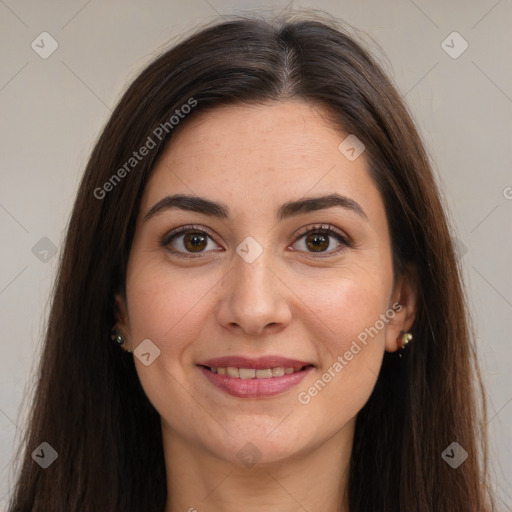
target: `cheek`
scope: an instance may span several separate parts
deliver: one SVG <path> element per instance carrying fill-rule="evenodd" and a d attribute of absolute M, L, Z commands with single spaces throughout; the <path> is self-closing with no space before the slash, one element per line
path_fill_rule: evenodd
<path fill-rule="evenodd" d="M 204 278 L 187 276 L 182 272 L 172 272 L 167 268 L 162 268 L 161 264 L 152 264 L 148 262 L 132 279 L 128 279 L 127 288 L 131 331 L 135 344 L 146 338 L 151 339 L 163 351 L 176 353 L 181 351 L 186 341 L 192 339 L 195 332 L 200 333 L 200 322 L 194 321 L 201 312 L 201 300 L 215 284 L 215 280 L 206 274 Z"/>
<path fill-rule="evenodd" d="M 183 277 L 183 273 L 170 271 L 159 264 L 149 262 L 139 268 L 137 275 L 133 275 L 127 279 L 127 290 L 130 320 L 130 331 L 135 349 L 142 340 L 149 339 L 159 348 L 160 354 L 151 365 L 146 366 L 134 355 L 134 359 L 139 380 L 149 400 L 167 423 L 175 426 L 182 425 L 186 418 L 198 425 L 203 425 L 196 430 L 203 429 L 205 437 L 210 426 L 201 415 L 201 409 L 191 408 L 191 397 L 187 384 L 187 371 L 193 359 L 193 340 L 199 339 L 205 323 L 204 305 L 208 292 L 217 281 L 206 275 L 202 278 Z M 188 411 L 185 416 L 182 411 Z"/>
<path fill-rule="evenodd" d="M 391 291 L 391 278 L 385 277 L 378 268 L 373 271 L 367 267 L 365 270 L 354 273 L 347 273 L 335 281 L 331 282 L 321 290 L 318 288 L 311 292 L 307 300 L 308 304 L 321 321 L 320 325 L 324 333 L 323 340 L 326 348 L 333 358 L 349 349 L 353 340 L 365 338 L 359 334 L 366 332 L 377 324 L 378 335 L 372 337 L 383 341 L 386 323 L 382 325 L 380 318 L 386 312 Z"/>
<path fill-rule="evenodd" d="M 382 361 L 384 350 L 385 333 L 388 320 L 385 316 L 388 304 L 388 295 L 391 291 L 391 279 L 379 279 L 380 274 L 368 271 L 344 277 L 332 284 L 321 293 L 317 292 L 309 296 L 308 305 L 321 321 L 316 324 L 319 330 L 315 339 L 322 366 L 317 373 L 316 379 L 298 390 L 298 401 L 308 410 L 312 417 L 320 417 L 333 428 L 355 416 L 367 401 L 375 385 Z"/>

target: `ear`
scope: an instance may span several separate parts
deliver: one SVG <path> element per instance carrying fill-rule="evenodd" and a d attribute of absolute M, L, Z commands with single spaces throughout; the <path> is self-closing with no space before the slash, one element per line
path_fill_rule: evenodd
<path fill-rule="evenodd" d="M 128 309 L 126 299 L 123 293 L 117 293 L 115 296 L 114 310 L 116 321 L 114 328 L 118 329 L 126 340 L 123 346 L 131 350 L 130 334 L 130 325 L 129 320 Z"/>
<path fill-rule="evenodd" d="M 395 352 L 400 346 L 402 333 L 410 330 L 415 321 L 417 308 L 417 275 L 415 267 L 409 264 L 405 266 L 401 274 L 397 279 L 393 293 L 390 308 L 395 311 L 394 317 L 390 319 L 386 330 L 385 347 L 386 351 L 391 352 Z"/>

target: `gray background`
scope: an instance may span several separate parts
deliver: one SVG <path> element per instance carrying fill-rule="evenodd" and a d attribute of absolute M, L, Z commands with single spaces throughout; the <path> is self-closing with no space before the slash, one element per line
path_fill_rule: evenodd
<path fill-rule="evenodd" d="M 509 341 L 512 324 L 512 240 L 512 186 L 511 159 L 512 67 L 509 63 L 512 45 L 512 4 L 510 0 L 454 1 L 401 0 L 379 1 L 260 2 L 244 0 L 115 1 L 47 2 L 0 0 L 0 92 L 1 180 L 0 201 L 1 249 L 0 308 L 2 336 L 0 351 L 0 512 L 4 510 L 12 480 L 11 472 L 13 451 L 24 429 L 25 407 L 40 350 L 52 283 L 63 238 L 79 180 L 95 140 L 122 91 L 157 52 L 200 23 L 211 21 L 220 14 L 249 13 L 255 10 L 314 7 L 324 10 L 360 29 L 363 41 L 385 66 L 404 96 L 419 126 L 440 181 L 452 221 L 466 280 L 489 400 L 490 457 L 499 496 L 499 510 L 512 510 L 512 359 Z M 59 43 L 56 51 L 44 60 L 30 45 L 45 30 Z M 455 59 L 443 49 L 442 42 L 456 30 L 470 46 Z M 462 50 L 462 39 L 447 38 L 452 53 Z"/>

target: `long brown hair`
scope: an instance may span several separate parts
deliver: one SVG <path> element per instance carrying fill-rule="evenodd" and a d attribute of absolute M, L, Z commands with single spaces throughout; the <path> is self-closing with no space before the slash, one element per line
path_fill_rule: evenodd
<path fill-rule="evenodd" d="M 174 112 L 195 102 L 191 112 L 180 117 L 179 130 L 196 114 L 225 104 L 281 101 L 292 98 L 327 105 L 334 125 L 358 137 L 365 145 L 370 172 L 384 200 L 391 234 L 395 278 L 409 261 L 417 268 L 418 310 L 412 330 L 414 337 L 402 357 L 385 352 L 380 375 L 370 398 L 358 415 L 350 467 L 349 493 L 350 511 L 454 512 L 492 510 L 492 497 L 487 485 L 485 403 L 459 269 L 441 196 L 418 132 L 398 91 L 376 62 L 340 24 L 329 18 L 311 17 L 269 21 L 253 17 L 235 17 L 202 28 L 155 59 L 132 83 L 120 100 L 93 149 L 78 192 L 61 257 L 30 416 L 9 512 L 119 512 L 163 512 L 167 495 L 160 418 L 141 387 L 131 354 L 122 351 L 109 339 L 114 317 L 114 293 L 124 290 L 125 272 L 141 196 L 155 162 L 175 131 L 169 121 Z M 45 470 L 35 463 L 30 454 L 44 441 L 57 451 L 58 459 Z M 442 458 L 442 452 L 455 441 L 470 455 L 456 470 Z M 147 144 L 150 136 L 155 145 L 133 168 L 126 167 L 135 150 Z"/>

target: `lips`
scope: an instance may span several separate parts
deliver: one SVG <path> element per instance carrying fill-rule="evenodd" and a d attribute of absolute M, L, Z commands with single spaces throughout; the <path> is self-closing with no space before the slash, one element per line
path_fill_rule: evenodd
<path fill-rule="evenodd" d="M 206 360 L 198 364 L 199 369 L 209 382 L 219 389 L 230 395 L 242 398 L 259 398 L 270 397 L 284 392 L 295 386 L 305 378 L 314 368 L 314 364 L 304 361 L 277 356 L 268 356 L 252 359 L 241 356 L 227 356 Z"/>

